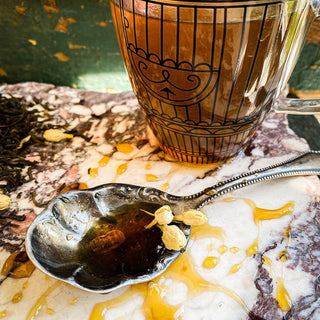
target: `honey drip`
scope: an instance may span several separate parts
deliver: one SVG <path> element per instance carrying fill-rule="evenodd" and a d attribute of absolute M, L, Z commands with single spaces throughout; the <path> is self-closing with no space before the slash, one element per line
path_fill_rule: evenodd
<path fill-rule="evenodd" d="M 169 188 L 169 183 L 167 182 L 163 184 L 161 188 L 162 191 L 167 191 Z"/>
<path fill-rule="evenodd" d="M 160 286 L 156 280 L 148 283 L 144 283 L 129 287 L 123 294 L 116 298 L 103 302 L 96 304 L 93 309 L 89 319 L 92 320 L 104 320 L 107 310 L 114 308 L 121 307 L 131 299 L 137 296 L 142 296 L 144 299 L 144 303 L 142 309 L 146 319 L 151 320 L 170 320 L 174 319 L 174 314 L 178 308 L 175 306 L 171 306 L 164 301 L 161 296 L 162 291 Z"/>
<path fill-rule="evenodd" d="M 256 238 L 255 240 L 246 251 L 247 257 L 251 257 L 253 255 L 258 253 L 259 238 Z"/>
<path fill-rule="evenodd" d="M 104 156 L 104 157 L 100 159 L 98 163 L 100 167 L 103 167 L 107 165 L 110 160 L 110 157 L 108 156 Z"/>
<path fill-rule="evenodd" d="M 224 162 L 221 162 L 213 164 L 195 164 L 184 162 L 176 162 L 175 158 L 173 162 L 171 162 L 171 166 L 170 170 L 166 176 L 167 181 L 170 181 L 171 177 L 176 174 L 178 173 L 185 174 L 187 170 L 187 173 L 196 177 L 203 177 L 208 170 L 213 170 L 223 163 Z M 161 187 L 162 192 L 163 191 L 167 191 L 169 188 L 169 182 L 165 182 Z M 146 169 L 148 170 L 152 167 L 151 166 L 148 162 L 146 165 Z"/>
<path fill-rule="evenodd" d="M 92 168 L 89 170 L 89 174 L 91 178 L 94 178 L 98 176 L 98 168 Z"/>
<path fill-rule="evenodd" d="M 219 292 L 223 293 L 227 295 L 237 302 L 245 311 L 245 312 L 249 313 L 249 309 L 241 298 L 237 293 L 232 290 L 222 286 L 218 284 L 214 284 L 204 280 L 196 270 L 194 265 L 188 252 L 184 252 L 177 260 L 172 263 L 167 270 L 164 275 L 171 278 L 184 282 L 188 287 L 188 298 L 191 298 L 201 293 L 206 291 Z"/>
<path fill-rule="evenodd" d="M 195 240 L 200 238 L 211 237 L 224 241 L 226 237 L 226 233 L 225 232 L 222 228 L 214 226 L 211 226 L 211 225 L 207 223 L 199 226 L 193 226 L 192 228 L 191 235 L 191 239 Z"/>
<path fill-rule="evenodd" d="M 0 311 L 0 319 L 5 318 L 7 316 L 7 312 L 5 308 L 4 310 Z"/>
<path fill-rule="evenodd" d="M 229 272 L 230 274 L 238 272 L 242 266 L 242 263 L 239 263 L 234 265 L 230 268 Z"/>
<path fill-rule="evenodd" d="M 266 220 L 278 219 L 286 215 L 292 214 L 294 207 L 294 201 L 289 202 L 280 208 L 276 209 L 266 209 L 257 207 L 253 201 L 249 199 L 241 198 L 226 198 L 221 201 L 227 202 L 231 202 L 237 200 L 242 200 L 250 206 L 253 211 L 253 216 L 255 224 L 258 226 L 258 236 L 246 251 L 247 257 L 249 257 L 259 252 L 259 245 L 260 223 L 261 221 Z M 289 238 L 290 230 L 289 228 L 285 233 L 285 237 L 287 232 L 287 238 Z M 231 249 L 230 250 L 232 253 Z"/>
<path fill-rule="evenodd" d="M 61 193 L 72 190 L 82 190 L 87 189 L 89 188 L 87 184 L 82 182 L 77 182 L 79 183 L 74 183 L 70 185 L 68 185 L 60 190 L 59 192 Z"/>
<path fill-rule="evenodd" d="M 291 309 L 292 305 L 292 302 L 290 297 L 284 285 L 284 280 L 282 277 L 278 277 L 280 278 L 277 278 L 277 290 L 276 297 L 279 307 L 282 311 L 287 312 Z"/>
<path fill-rule="evenodd" d="M 207 248 L 208 251 L 212 251 L 214 248 L 213 244 L 211 243 L 210 243 Z"/>
<path fill-rule="evenodd" d="M 13 296 L 12 300 L 12 304 L 13 302 L 14 304 L 20 302 L 23 296 L 23 294 L 21 291 L 17 293 Z"/>
<path fill-rule="evenodd" d="M 46 309 L 46 313 L 49 315 L 54 315 L 56 313 L 54 309 L 47 307 Z"/>
<path fill-rule="evenodd" d="M 253 201 L 248 199 L 243 199 L 252 209 L 254 213 L 254 222 L 258 225 L 260 221 L 266 220 L 277 219 L 282 217 L 283 216 L 288 215 L 292 213 L 294 209 L 294 201 L 291 201 L 286 204 L 280 208 L 278 209 L 265 209 L 257 207 Z"/>
<path fill-rule="evenodd" d="M 114 299 L 96 304 L 90 316 L 90 320 L 103 320 L 108 309 L 122 306 L 135 296 L 140 295 L 145 299 L 142 308 L 144 315 L 147 320 L 172 320 L 176 311 L 180 308 L 180 305 L 172 306 L 165 302 L 162 296 L 164 289 L 158 282 L 163 278 L 170 278 L 185 283 L 188 288 L 188 300 L 204 291 L 220 292 L 226 294 L 240 304 L 243 309 L 249 314 L 249 310 L 243 301 L 234 291 L 220 285 L 208 282 L 202 278 L 196 270 L 194 265 L 188 252 L 184 252 L 178 259 L 174 261 L 162 275 L 147 284 L 146 283 L 132 286 L 120 296 Z"/>
<path fill-rule="evenodd" d="M 46 306 L 46 300 L 49 295 L 61 284 L 59 283 L 61 282 L 57 281 L 47 289 L 38 299 L 27 315 L 26 320 L 33 320 L 41 309 L 42 309 L 45 304 Z"/>
<path fill-rule="evenodd" d="M 126 172 L 127 168 L 127 163 L 122 163 L 124 164 L 119 165 L 116 172 L 116 175 L 112 182 L 116 182 L 117 178 L 121 175 Z"/>
<path fill-rule="evenodd" d="M 122 153 L 128 154 L 132 152 L 135 148 L 130 144 L 126 143 L 122 143 L 124 144 L 120 144 L 116 146 L 117 151 L 121 152 Z"/>
<path fill-rule="evenodd" d="M 282 262 L 286 262 L 289 258 L 289 253 L 285 250 L 281 252 L 280 251 L 279 257 Z"/>
<path fill-rule="evenodd" d="M 108 309 L 119 307 L 123 305 L 135 296 L 139 295 L 144 297 L 144 303 L 142 307 L 144 315 L 147 320 L 170 320 L 174 319 L 174 315 L 180 306 L 181 305 L 171 306 L 165 302 L 162 297 L 162 288 L 158 281 L 163 277 L 176 279 L 175 280 L 184 282 L 188 287 L 188 298 L 190 298 L 206 291 L 221 292 L 227 295 L 239 303 L 248 314 L 249 310 L 243 301 L 234 291 L 217 284 L 213 284 L 206 281 L 198 274 L 192 262 L 189 254 L 186 252 L 171 264 L 165 273 L 149 283 L 132 286 L 124 293 L 120 296 L 111 300 L 96 304 L 90 316 L 90 320 L 103 320 Z"/>
<path fill-rule="evenodd" d="M 232 247 L 229 249 L 231 253 L 235 253 L 239 252 L 239 248 L 237 247 Z"/>
<path fill-rule="evenodd" d="M 252 200 L 244 198 L 226 198 L 221 201 L 226 202 L 230 202 L 238 200 L 242 200 L 246 203 L 252 208 L 254 217 L 254 221 L 256 225 L 260 225 L 259 224 L 260 221 L 267 220 L 278 219 L 286 215 L 292 214 L 294 207 L 295 202 L 291 201 L 286 204 L 280 208 L 276 209 L 266 209 L 257 207 L 255 203 Z"/>
<path fill-rule="evenodd" d="M 27 288 L 29 284 L 28 280 L 24 282 L 22 288 L 25 289 Z"/>
<path fill-rule="evenodd" d="M 150 165 L 152 164 L 148 163 L 145 165 L 145 169 L 148 170 L 150 170 L 152 166 Z"/>
<path fill-rule="evenodd" d="M 174 319 L 174 315 L 178 308 L 177 306 L 172 306 L 167 303 L 162 297 L 162 292 L 164 291 L 161 285 L 159 285 L 158 280 L 154 282 L 150 282 L 147 288 L 147 292 L 146 296 L 145 301 L 142 308 L 146 319 L 159 320 L 169 320 Z"/>
<path fill-rule="evenodd" d="M 220 254 L 225 254 L 223 253 L 227 252 L 228 248 L 226 245 L 221 245 L 218 250 Z"/>
<path fill-rule="evenodd" d="M 286 242 L 287 246 L 288 245 L 290 241 L 291 229 L 291 225 L 290 225 L 285 229 L 284 234 L 284 235 Z"/>
<path fill-rule="evenodd" d="M 74 305 L 76 302 L 77 304 L 78 298 L 73 298 L 71 299 L 70 299 L 68 303 L 70 304 L 68 305 Z"/>
<path fill-rule="evenodd" d="M 159 179 L 156 175 L 150 174 L 146 174 L 146 179 L 149 183 L 150 182 L 158 181 Z"/>
<path fill-rule="evenodd" d="M 203 267 L 208 269 L 212 269 L 216 267 L 220 260 L 220 258 L 218 257 L 209 256 L 203 261 L 202 265 Z"/>
<path fill-rule="evenodd" d="M 289 312 L 292 306 L 292 301 L 284 285 L 284 281 L 283 272 L 282 270 L 282 276 L 276 278 L 276 298 L 279 308 L 284 312 Z M 274 272 L 272 269 L 272 263 L 270 258 L 265 256 L 262 256 L 261 260 L 263 264 L 269 267 L 269 271 L 274 277 Z M 281 262 L 285 262 L 280 258 L 285 256 L 287 259 L 286 251 L 282 251 L 279 255 Z"/>
<path fill-rule="evenodd" d="M 262 256 L 261 261 L 262 263 L 270 268 L 271 268 L 271 260 L 270 258 L 266 256 Z"/>

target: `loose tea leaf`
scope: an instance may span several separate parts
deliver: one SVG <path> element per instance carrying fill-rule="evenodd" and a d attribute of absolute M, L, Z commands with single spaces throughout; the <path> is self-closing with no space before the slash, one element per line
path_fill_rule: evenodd
<path fill-rule="evenodd" d="M 46 106 L 39 104 L 30 106 L 24 103 L 21 99 L 11 96 L 4 96 L 0 94 L 0 108 L 1 112 L 0 123 L 0 190 L 3 196 L 15 190 L 23 184 L 33 180 L 32 171 L 37 165 L 37 162 L 28 161 L 26 157 L 30 152 L 30 148 L 34 145 L 46 147 L 45 142 L 42 136 L 44 130 L 49 129 L 54 125 L 48 123 L 48 118 L 50 109 Z M 24 220 L 26 216 L 14 214 L 15 212 L 8 212 L 7 207 L 0 211 L 0 218 L 1 224 L 5 224 L 6 220 Z"/>

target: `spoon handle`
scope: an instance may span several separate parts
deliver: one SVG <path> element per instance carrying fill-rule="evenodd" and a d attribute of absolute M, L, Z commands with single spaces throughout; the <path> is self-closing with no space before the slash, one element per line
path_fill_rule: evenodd
<path fill-rule="evenodd" d="M 200 208 L 217 198 L 231 191 L 242 188 L 255 183 L 267 180 L 289 176 L 308 175 L 320 175 L 320 151 L 307 151 L 288 160 L 259 169 L 239 175 L 239 176 L 226 180 L 211 187 L 209 187 L 198 193 L 190 196 L 185 196 L 183 200 L 194 201 L 194 207 Z"/>

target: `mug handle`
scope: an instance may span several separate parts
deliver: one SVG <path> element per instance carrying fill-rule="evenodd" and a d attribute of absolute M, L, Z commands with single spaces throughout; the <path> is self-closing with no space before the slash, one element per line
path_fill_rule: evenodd
<path fill-rule="evenodd" d="M 320 0 L 310 0 L 310 2 L 311 6 L 314 11 L 315 17 L 319 17 L 320 15 Z"/>
<path fill-rule="evenodd" d="M 313 114 L 320 114 L 320 99 L 300 99 L 296 98 L 278 97 L 275 103 L 275 111 L 280 113 L 295 114 L 306 114 L 304 115 Z M 311 7 L 314 11 L 315 17 L 316 18 L 320 17 L 320 0 L 310 0 Z"/>
<path fill-rule="evenodd" d="M 304 115 L 313 114 L 320 114 L 320 99 L 306 99 L 290 98 L 279 96 L 275 103 L 275 111 L 279 113 L 296 114 L 306 114 Z M 320 0 L 310 0 L 311 7 L 314 11 L 315 17 L 316 18 L 320 17 Z"/>
<path fill-rule="evenodd" d="M 320 114 L 320 99 L 301 99 L 295 98 L 279 97 L 276 102 L 275 105 L 275 112 L 281 113 L 294 114 L 306 114 L 304 115 L 313 114 Z"/>

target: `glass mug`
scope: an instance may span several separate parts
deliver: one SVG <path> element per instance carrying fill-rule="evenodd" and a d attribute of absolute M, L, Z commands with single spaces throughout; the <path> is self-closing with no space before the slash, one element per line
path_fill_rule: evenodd
<path fill-rule="evenodd" d="M 149 125 L 165 152 L 180 160 L 195 163 L 208 163 L 220 161 L 233 156 L 246 147 L 253 134 L 268 112 L 276 103 L 289 78 L 298 56 L 311 22 L 320 12 L 320 0 L 256 0 L 225 1 L 221 0 L 193 1 L 189 0 L 111 0 L 111 9 L 122 56 L 135 94 Z M 277 104 L 285 107 L 296 102 L 287 100 Z M 319 104 L 319 100 L 304 102 L 305 106 Z M 306 107 L 307 111 L 312 112 L 318 107 Z"/>

